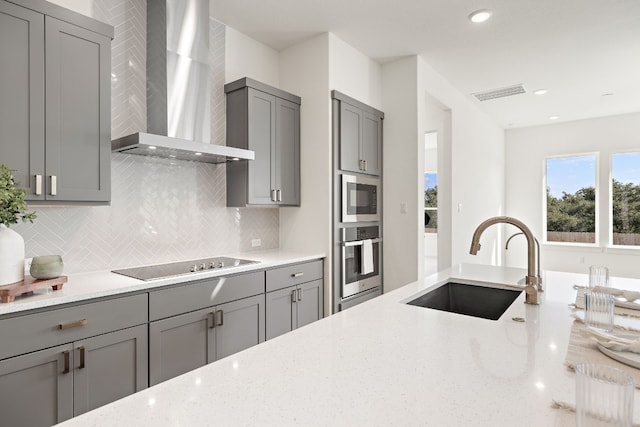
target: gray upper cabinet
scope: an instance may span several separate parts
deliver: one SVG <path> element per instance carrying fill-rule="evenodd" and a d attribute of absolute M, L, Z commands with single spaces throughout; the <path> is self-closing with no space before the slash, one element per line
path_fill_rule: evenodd
<path fill-rule="evenodd" d="M 224 86 L 227 97 L 227 145 L 255 151 L 254 161 L 233 162 L 227 163 L 227 206 L 236 207 L 251 205 L 267 205 L 300 206 L 300 98 L 296 96 L 248 78 L 244 78 Z"/>
<path fill-rule="evenodd" d="M 0 162 L 8 165 L 14 171 L 13 176 L 27 192 L 27 198 L 31 200 L 45 198 L 36 196 L 36 175 L 43 179 L 44 167 L 44 15 L 8 2 L 0 0 L 0 82 Z"/>
<path fill-rule="evenodd" d="M 3 59 L 0 65 L 0 159 L 15 171 L 14 175 L 27 192 L 26 200 L 53 202 L 87 202 L 104 203 L 110 201 L 110 44 L 113 33 L 112 27 L 46 2 L 34 1 L 26 8 L 4 0 L 0 0 L 0 53 Z"/>
<path fill-rule="evenodd" d="M 46 162 L 45 199 L 50 200 L 79 201 L 110 201 L 110 159 L 111 153 L 110 130 L 110 38 L 53 18 L 47 17 L 45 22 L 46 32 Z"/>
<path fill-rule="evenodd" d="M 332 97 L 340 101 L 339 127 L 340 169 L 346 171 L 350 171 L 373 175 L 381 175 L 382 169 L 382 129 L 383 113 L 337 91 L 332 91 Z"/>

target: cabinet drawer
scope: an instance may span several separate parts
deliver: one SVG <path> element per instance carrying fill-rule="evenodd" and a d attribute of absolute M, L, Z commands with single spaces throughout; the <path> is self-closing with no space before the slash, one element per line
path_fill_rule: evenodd
<path fill-rule="evenodd" d="M 323 259 L 315 261 L 287 266 L 267 271 L 266 274 L 266 291 L 268 292 L 303 283 L 323 278 Z"/>
<path fill-rule="evenodd" d="M 107 300 L 49 311 L 0 320 L 0 359 L 17 355 L 121 329 L 146 323 L 148 319 L 147 305 L 148 301 L 147 293 Z"/>
<path fill-rule="evenodd" d="M 157 320 L 227 302 L 264 293 L 265 289 L 264 283 L 264 271 L 232 276 L 224 276 L 193 282 L 183 285 L 151 292 L 149 296 L 149 316 L 151 321 Z"/>

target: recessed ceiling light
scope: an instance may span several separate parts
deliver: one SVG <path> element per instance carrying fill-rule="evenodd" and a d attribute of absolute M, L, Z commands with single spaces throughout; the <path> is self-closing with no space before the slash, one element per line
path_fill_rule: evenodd
<path fill-rule="evenodd" d="M 539 89 L 532 92 L 536 95 L 543 95 L 547 93 L 548 91 L 545 89 Z"/>
<path fill-rule="evenodd" d="M 615 94 L 611 93 L 605 93 L 600 96 L 606 97 L 608 96 L 612 96 Z"/>
<path fill-rule="evenodd" d="M 492 13 L 490 10 L 486 9 L 481 9 L 475 11 L 470 14 L 468 18 L 473 22 L 476 23 L 481 23 L 486 21 L 491 17 Z"/>
<path fill-rule="evenodd" d="M 231 159 L 233 160 L 231 161 L 239 161 L 239 158 L 235 157 Z"/>
<path fill-rule="evenodd" d="M 195 154 L 196 156 L 200 156 L 203 154 L 199 152 L 196 152 Z"/>
<path fill-rule="evenodd" d="M 550 115 L 549 120 L 556 120 L 560 117 L 558 116 L 551 116 Z"/>
<path fill-rule="evenodd" d="M 153 150 L 154 150 L 158 147 L 154 146 L 149 146 L 148 149 Z"/>

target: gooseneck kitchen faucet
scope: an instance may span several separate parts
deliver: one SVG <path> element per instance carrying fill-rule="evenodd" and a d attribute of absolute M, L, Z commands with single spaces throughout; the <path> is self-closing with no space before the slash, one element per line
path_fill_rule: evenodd
<path fill-rule="evenodd" d="M 521 221 L 512 217 L 502 216 L 495 216 L 484 221 L 478 226 L 474 232 L 471 243 L 470 254 L 476 255 L 481 246 L 479 240 L 483 232 L 492 225 L 499 223 L 505 223 L 513 225 L 520 229 L 527 239 L 527 275 L 525 278 L 525 303 L 535 305 L 539 304 L 538 297 L 538 279 L 536 275 L 535 264 L 536 253 L 535 252 L 535 238 L 529 228 Z"/>
<path fill-rule="evenodd" d="M 537 286 L 539 292 L 543 292 L 541 270 L 540 264 L 541 264 L 540 257 L 541 259 L 540 252 L 540 245 L 538 239 L 534 237 L 534 239 L 536 246 L 537 273 L 537 279 L 538 281 Z M 505 246 L 505 250 L 508 250 L 508 247 L 510 240 L 519 235 L 524 235 L 524 232 L 519 232 L 510 236 L 507 240 Z"/>

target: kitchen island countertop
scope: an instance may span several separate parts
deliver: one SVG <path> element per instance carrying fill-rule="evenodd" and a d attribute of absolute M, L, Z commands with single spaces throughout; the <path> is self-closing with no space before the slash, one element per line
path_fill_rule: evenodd
<path fill-rule="evenodd" d="M 573 426 L 573 413 L 551 407 L 552 399 L 573 402 L 575 375 L 564 366 L 572 319 L 569 305 L 575 298 L 574 284 L 586 284 L 587 275 L 553 272 L 544 272 L 545 293 L 540 294 L 540 306 L 525 305 L 523 292 L 498 321 L 488 320 L 406 305 L 405 301 L 450 278 L 472 281 L 514 284 L 524 276 L 524 270 L 476 265 L 461 265 L 413 283 L 347 310 L 145 390 L 63 423 L 64 427 L 81 426 L 195 426 L 220 425 L 389 426 L 393 425 L 476 426 Z M 637 280 L 613 278 L 612 286 L 640 290 Z M 636 413 L 640 410 L 636 395 Z"/>

